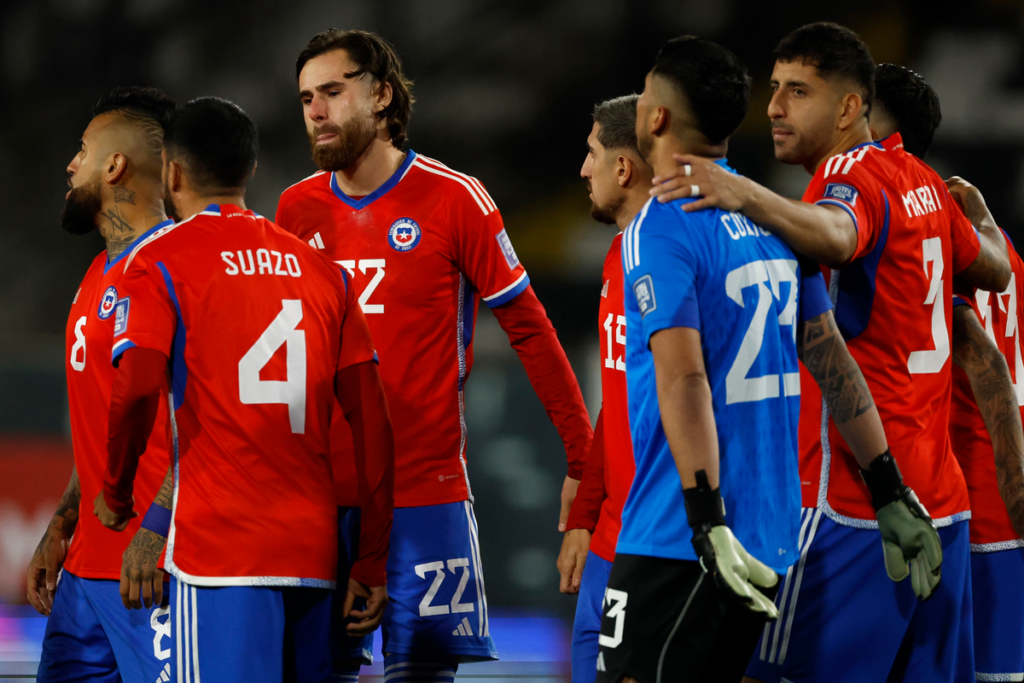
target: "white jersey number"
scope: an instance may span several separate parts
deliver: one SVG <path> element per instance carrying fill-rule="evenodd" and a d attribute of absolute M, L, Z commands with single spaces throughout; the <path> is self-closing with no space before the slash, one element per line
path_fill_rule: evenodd
<path fill-rule="evenodd" d="M 74 329 L 76 340 L 71 350 L 70 363 L 73 369 L 80 372 L 84 371 L 86 362 L 86 339 L 82 331 L 87 321 L 87 316 L 82 316 L 76 323 Z"/>
<path fill-rule="evenodd" d="M 248 405 L 269 404 L 284 404 L 288 406 L 291 431 L 296 434 L 304 434 L 306 406 L 306 351 L 304 331 L 296 329 L 303 316 L 301 300 L 282 300 L 282 310 L 270 324 L 238 363 L 239 397 L 241 402 Z M 287 380 L 260 380 L 260 372 L 283 344 L 287 344 Z"/>
<path fill-rule="evenodd" d="M 445 578 L 445 562 L 438 561 L 416 565 L 413 570 L 420 578 L 425 579 L 428 572 L 436 572 L 431 584 L 419 605 L 419 616 L 425 617 L 455 613 L 474 612 L 474 602 L 462 603 L 461 599 L 468 584 L 470 576 L 469 558 L 456 558 L 447 560 L 447 568 L 453 575 L 457 574 L 456 569 L 462 568 L 459 583 L 449 605 L 436 605 L 432 604 Z"/>
<path fill-rule="evenodd" d="M 1024 358 L 1022 354 L 1017 306 L 1016 273 L 1011 273 L 1009 285 L 1003 292 L 995 296 L 999 309 L 1006 314 L 1005 338 L 1014 338 L 1014 371 L 1015 391 L 1019 407 L 1024 405 Z M 976 294 L 976 301 L 987 333 L 998 346 L 999 342 L 995 337 L 991 312 L 990 293 L 979 289 Z M 1003 296 L 1008 297 L 1004 306 Z"/>
<path fill-rule="evenodd" d="M 357 266 L 361 273 L 366 274 L 368 269 L 375 269 L 372 278 L 363 291 L 358 300 L 364 314 L 384 314 L 384 304 L 375 304 L 369 303 L 369 299 L 385 276 L 385 259 L 360 259 L 357 264 L 357 260 L 343 260 L 337 261 L 354 279 Z"/>
<path fill-rule="evenodd" d="M 949 331 L 946 326 L 945 313 L 946 302 L 943 296 L 943 274 L 944 268 L 941 238 L 937 237 L 923 240 L 922 245 L 924 272 L 928 274 L 928 263 L 932 264 L 927 295 L 923 305 L 932 306 L 931 327 L 934 350 L 912 351 L 907 361 L 909 372 L 913 374 L 933 374 L 941 371 L 950 355 Z"/>
<path fill-rule="evenodd" d="M 615 342 L 624 349 L 626 342 L 625 332 L 626 320 L 624 316 L 609 313 L 603 324 L 603 327 L 606 333 L 605 337 L 607 344 L 607 352 L 604 361 L 604 367 L 622 371 L 626 371 L 626 365 L 623 360 L 622 353 L 615 357 Z M 613 328 L 614 329 L 614 344 L 613 341 Z"/>
<path fill-rule="evenodd" d="M 765 261 L 755 261 L 728 272 L 725 284 L 726 294 L 741 307 L 745 307 L 742 291 L 749 287 L 757 287 L 758 295 L 755 311 L 741 342 L 737 355 L 726 376 L 727 404 L 759 401 L 780 396 L 780 374 L 771 374 L 750 378 L 748 374 L 761 351 L 768 315 L 773 307 L 773 299 L 781 300 L 780 283 L 790 282 L 789 292 L 785 307 L 777 317 L 779 326 L 791 326 L 794 347 L 796 342 L 796 318 L 798 289 L 797 262 L 793 260 L 776 259 Z M 782 373 L 782 390 L 785 396 L 796 396 L 800 394 L 799 372 Z"/>

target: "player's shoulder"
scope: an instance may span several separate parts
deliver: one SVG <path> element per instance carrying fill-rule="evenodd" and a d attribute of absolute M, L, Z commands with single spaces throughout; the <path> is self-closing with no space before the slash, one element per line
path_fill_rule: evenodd
<path fill-rule="evenodd" d="M 327 172 L 321 170 L 293 184 L 285 189 L 281 194 L 279 201 L 279 209 L 301 197 L 319 194 L 325 190 L 329 190 L 329 180 Z"/>
<path fill-rule="evenodd" d="M 455 170 L 435 159 L 411 151 L 409 155 L 415 155 L 410 164 L 408 172 L 417 182 L 430 186 L 431 191 L 438 193 L 436 198 L 454 205 L 471 209 L 487 216 L 497 211 L 497 207 L 481 181 L 474 177 Z"/>

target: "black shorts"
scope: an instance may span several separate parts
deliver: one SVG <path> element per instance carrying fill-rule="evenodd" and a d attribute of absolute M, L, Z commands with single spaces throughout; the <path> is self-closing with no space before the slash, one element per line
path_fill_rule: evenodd
<path fill-rule="evenodd" d="M 604 602 L 598 664 L 598 683 L 616 683 L 627 676 L 641 683 L 741 681 L 765 623 L 764 619 L 720 590 L 711 575 L 704 573 L 698 562 L 619 554 L 614 561 Z M 762 591 L 770 599 L 774 599 L 777 585 Z"/>

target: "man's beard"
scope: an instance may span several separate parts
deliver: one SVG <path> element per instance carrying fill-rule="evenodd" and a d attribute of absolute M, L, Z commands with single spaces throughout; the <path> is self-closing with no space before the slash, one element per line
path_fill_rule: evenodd
<path fill-rule="evenodd" d="M 322 171 L 334 172 L 348 168 L 366 152 L 376 136 L 376 127 L 373 118 L 352 117 L 341 126 L 331 123 L 326 123 L 317 127 L 309 135 L 313 160 Z M 336 141 L 325 144 L 316 145 L 316 137 L 326 133 L 335 133 L 339 137 Z"/>
<path fill-rule="evenodd" d="M 164 184 L 164 210 L 167 217 L 172 219 L 178 223 L 182 220 L 178 213 L 171 197 L 171 193 L 168 187 Z"/>
<path fill-rule="evenodd" d="M 620 198 L 620 200 L 608 206 L 599 206 L 596 201 L 592 202 L 590 212 L 593 219 L 604 224 L 612 225 L 617 223 L 617 218 L 625 202 L 625 198 Z"/>
<path fill-rule="evenodd" d="M 74 235 L 85 235 L 97 228 L 97 218 L 102 209 L 102 197 L 101 197 L 98 177 L 93 178 L 77 188 L 72 188 L 61 216 L 61 226 L 67 232 Z"/>

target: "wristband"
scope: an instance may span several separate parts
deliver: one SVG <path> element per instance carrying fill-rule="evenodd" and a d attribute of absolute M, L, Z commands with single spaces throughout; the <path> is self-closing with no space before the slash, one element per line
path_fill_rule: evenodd
<path fill-rule="evenodd" d="M 165 538 L 168 536 L 172 515 L 171 510 L 153 502 L 149 508 L 142 522 L 141 528 L 147 529 Z"/>
<path fill-rule="evenodd" d="M 861 469 L 860 473 L 872 496 L 872 506 L 876 511 L 889 504 L 902 498 L 909 489 L 904 485 L 901 473 L 895 460 L 888 449 L 884 453 L 875 458 L 870 464 L 868 470 Z"/>
<path fill-rule="evenodd" d="M 697 484 L 694 488 L 683 489 L 684 500 L 687 517 L 691 529 L 708 529 L 712 527 L 725 524 L 725 506 L 720 494 L 720 489 L 711 490 L 705 470 L 699 470 L 695 474 Z"/>

